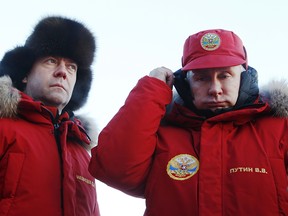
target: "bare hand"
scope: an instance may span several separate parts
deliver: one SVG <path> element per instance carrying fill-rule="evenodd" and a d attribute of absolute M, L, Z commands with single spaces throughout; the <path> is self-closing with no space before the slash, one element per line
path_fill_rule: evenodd
<path fill-rule="evenodd" d="M 159 67 L 155 69 L 150 72 L 149 75 L 151 77 L 153 77 L 163 81 L 164 82 L 171 88 L 172 88 L 173 84 L 173 74 L 172 70 L 169 69 L 165 67 Z"/>

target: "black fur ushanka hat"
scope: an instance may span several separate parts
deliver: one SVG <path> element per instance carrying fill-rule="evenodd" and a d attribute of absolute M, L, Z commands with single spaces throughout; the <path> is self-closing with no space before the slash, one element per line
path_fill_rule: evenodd
<path fill-rule="evenodd" d="M 27 39 L 24 46 L 17 47 L 14 49 L 6 53 L 0 63 L 0 76 L 7 75 L 11 77 L 14 86 L 21 91 L 24 91 L 25 85 L 22 81 L 30 71 L 35 61 L 39 58 L 47 56 L 58 56 L 68 58 L 74 61 L 78 64 L 77 78 L 71 99 L 64 109 L 65 110 L 75 111 L 83 106 L 87 99 L 91 87 L 92 79 L 92 72 L 91 67 L 96 49 L 95 39 L 92 33 L 82 24 L 77 21 L 58 16 L 51 16 L 43 19 L 36 25 L 31 35 Z"/>

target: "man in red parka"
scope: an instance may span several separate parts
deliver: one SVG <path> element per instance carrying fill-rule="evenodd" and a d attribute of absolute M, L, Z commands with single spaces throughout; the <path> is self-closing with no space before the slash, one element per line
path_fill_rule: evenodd
<path fill-rule="evenodd" d="M 259 91 L 256 70 L 248 66 L 246 52 L 240 38 L 233 32 L 221 29 L 212 29 L 199 32 L 188 37 L 184 45 L 181 70 L 174 73 L 165 67 L 155 68 L 149 75 L 142 78 L 130 93 L 125 103 L 99 135 L 98 146 L 92 149 L 92 157 L 89 169 L 93 176 L 111 186 L 128 194 L 146 199 L 146 207 L 145 216 L 261 216 L 288 215 L 287 164 L 288 126 L 288 89 L 285 82 L 272 82 Z"/>
<path fill-rule="evenodd" d="M 90 89 L 92 78 L 91 66 L 96 48 L 94 36 L 85 26 L 78 21 L 58 16 L 51 16 L 43 19 L 36 25 L 32 33 L 26 41 L 24 46 L 20 46 L 6 53 L 0 63 L 0 212 L 0 216 L 100 216 L 96 195 L 95 180 L 88 171 L 88 166 L 90 158 L 90 147 L 93 142 L 88 135 L 87 129 L 92 125 L 82 124 L 78 117 L 72 113 L 82 107 L 86 101 Z M 89 132 L 98 133 L 95 130 Z"/>

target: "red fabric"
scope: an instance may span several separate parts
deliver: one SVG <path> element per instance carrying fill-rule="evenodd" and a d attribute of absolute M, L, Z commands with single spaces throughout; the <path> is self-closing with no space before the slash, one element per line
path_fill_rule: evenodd
<path fill-rule="evenodd" d="M 59 153 L 53 125 L 53 121 L 56 110 L 51 108 L 48 110 L 39 103 L 33 101 L 28 97 L 23 94 L 22 99 L 19 104 L 19 118 L 14 119 L 6 118 L 0 119 L 0 216 L 13 216 L 53 216 L 91 215 L 95 216 L 99 215 L 94 178 L 88 173 L 88 165 L 90 157 L 87 151 L 78 142 L 88 142 L 85 134 L 80 130 L 81 126 L 69 120 L 67 113 L 60 117 L 58 122 L 59 124 L 60 143 L 62 150 L 62 160 Z M 63 205 L 61 200 L 62 192 L 63 194 Z"/>
<path fill-rule="evenodd" d="M 183 71 L 186 71 L 194 69 L 222 67 L 227 67 L 245 64 L 247 68 L 247 64 L 246 53 L 243 44 L 241 40 L 236 34 L 231 31 L 220 29 L 211 29 L 209 30 L 202 31 L 192 35 L 187 38 L 184 44 L 183 54 L 182 61 Z"/>
<path fill-rule="evenodd" d="M 288 214 L 288 202 L 286 169 L 285 165 L 288 139 L 287 126 L 287 119 L 275 118 L 269 115 L 269 108 L 267 104 L 258 104 L 239 110 L 225 113 L 206 120 L 196 116 L 188 110 L 179 105 L 175 105 L 173 110 L 167 118 L 168 123 L 163 121 L 159 128 L 161 119 L 165 113 L 165 105 L 171 101 L 171 90 L 161 81 L 148 77 L 144 77 L 131 92 L 124 105 L 103 130 L 100 134 L 97 147 L 92 150 L 92 158 L 89 169 L 92 174 L 99 180 L 128 194 L 145 198 L 147 206 L 145 216 L 157 216 L 161 215 L 170 216 L 226 216 L 235 215 L 239 216 L 256 215 L 267 216 Z M 186 154 L 190 155 L 199 162 L 199 166 L 195 166 L 193 175 L 189 178 L 175 179 L 168 175 L 169 162 L 174 158 Z M 169 123 L 173 119 L 173 124 Z"/>

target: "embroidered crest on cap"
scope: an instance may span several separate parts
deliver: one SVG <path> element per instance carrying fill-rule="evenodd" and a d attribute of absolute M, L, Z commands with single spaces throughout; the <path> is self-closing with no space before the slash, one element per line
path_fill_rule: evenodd
<path fill-rule="evenodd" d="M 187 154 L 181 154 L 174 157 L 168 162 L 167 167 L 167 173 L 172 179 L 179 180 L 185 180 L 191 177 L 195 174 L 196 174 L 199 168 L 199 162 L 196 158 L 191 155 Z"/>
<path fill-rule="evenodd" d="M 203 35 L 200 41 L 202 48 L 208 51 L 212 51 L 217 49 L 220 45 L 221 41 L 220 37 L 217 34 L 213 33 L 205 33 L 207 34 Z"/>

